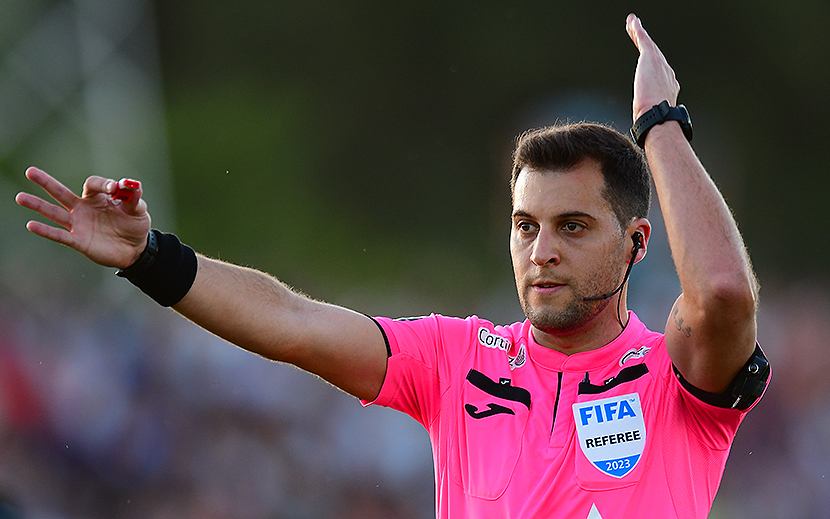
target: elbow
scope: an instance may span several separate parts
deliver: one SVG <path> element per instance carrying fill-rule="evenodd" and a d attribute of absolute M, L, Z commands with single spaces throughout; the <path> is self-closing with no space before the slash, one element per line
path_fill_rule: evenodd
<path fill-rule="evenodd" d="M 701 306 L 707 314 L 725 319 L 732 322 L 745 321 L 754 321 L 758 306 L 758 285 L 754 275 L 744 276 L 725 275 L 718 278 L 714 278 L 705 292 L 701 300 Z"/>

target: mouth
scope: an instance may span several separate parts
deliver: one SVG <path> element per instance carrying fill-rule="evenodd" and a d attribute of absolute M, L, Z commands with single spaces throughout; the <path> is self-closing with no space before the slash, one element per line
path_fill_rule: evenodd
<path fill-rule="evenodd" d="M 543 281 L 539 282 L 535 282 L 530 285 L 533 290 L 540 293 L 551 293 L 556 291 L 565 286 L 565 284 L 548 281 Z"/>

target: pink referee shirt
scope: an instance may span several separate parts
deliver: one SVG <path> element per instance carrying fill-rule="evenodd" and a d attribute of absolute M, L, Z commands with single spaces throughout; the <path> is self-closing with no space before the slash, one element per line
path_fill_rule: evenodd
<path fill-rule="evenodd" d="M 433 315 L 412 320 L 376 319 L 385 333 L 391 353 L 386 378 L 375 404 L 391 407 L 411 415 L 427 429 L 434 452 L 437 518 L 513 519 L 544 518 L 597 519 L 669 518 L 706 519 L 719 485 L 732 441 L 746 412 L 707 405 L 686 391 L 674 375 L 663 335 L 648 330 L 632 312 L 628 325 L 618 339 L 597 350 L 569 356 L 536 344 L 528 321 L 500 327 L 476 317 L 462 319 Z"/>

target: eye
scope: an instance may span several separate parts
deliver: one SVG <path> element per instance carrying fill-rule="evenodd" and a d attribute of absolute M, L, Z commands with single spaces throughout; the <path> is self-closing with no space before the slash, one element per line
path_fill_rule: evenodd
<path fill-rule="evenodd" d="M 516 229 L 519 233 L 524 234 L 531 234 L 535 232 L 537 228 L 536 224 L 528 221 L 518 221 L 516 224 Z"/>
<path fill-rule="evenodd" d="M 578 222 L 571 221 L 565 223 L 562 227 L 566 233 L 574 234 L 578 233 L 584 229 L 586 229 L 584 225 Z"/>

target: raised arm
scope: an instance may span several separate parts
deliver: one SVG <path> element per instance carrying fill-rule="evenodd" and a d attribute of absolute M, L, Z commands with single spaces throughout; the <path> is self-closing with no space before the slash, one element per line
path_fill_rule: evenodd
<path fill-rule="evenodd" d="M 197 269 L 194 282 L 182 299 L 173 305 L 174 309 L 200 326 L 241 347 L 270 359 L 290 363 L 316 374 L 347 392 L 365 400 L 372 400 L 377 396 L 385 376 L 387 355 L 384 339 L 376 324 L 364 315 L 336 306 L 314 301 L 288 288 L 276 279 L 258 271 L 221 262 L 197 254 Z M 29 168 L 27 177 L 46 191 L 59 205 L 54 204 L 27 193 L 19 193 L 15 199 L 19 205 L 34 210 L 60 226 L 56 227 L 35 221 L 28 222 L 27 228 L 35 234 L 73 248 L 102 266 L 124 269 L 135 263 L 147 245 L 151 220 L 140 191 L 128 202 L 112 199 L 117 189 L 114 180 L 91 176 L 85 183 L 82 196 L 78 196 L 48 174 L 35 168 Z"/>
<path fill-rule="evenodd" d="M 672 361 L 687 381 L 702 390 L 717 393 L 724 391 L 754 350 L 756 337 L 757 284 L 743 241 L 727 204 L 696 156 L 677 122 L 669 122 L 653 127 L 646 136 L 644 147 L 655 185 L 682 291 L 670 313 L 666 329 L 666 341 Z M 640 52 L 634 83 L 633 120 L 666 99 L 674 107 L 680 88 L 673 71 L 660 50 L 646 32 L 637 16 L 629 15 L 626 24 L 627 31 Z"/>

